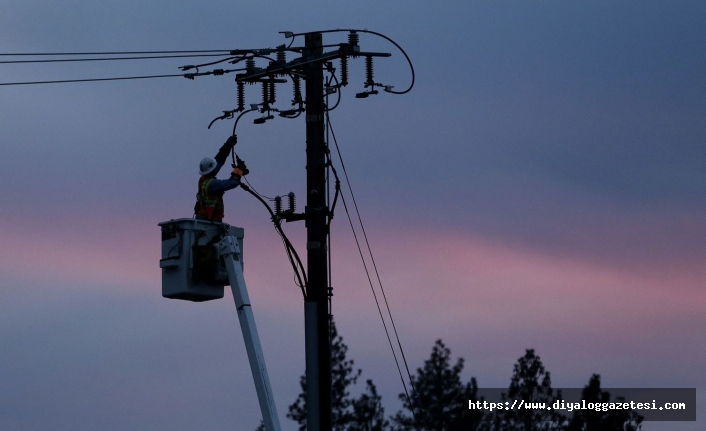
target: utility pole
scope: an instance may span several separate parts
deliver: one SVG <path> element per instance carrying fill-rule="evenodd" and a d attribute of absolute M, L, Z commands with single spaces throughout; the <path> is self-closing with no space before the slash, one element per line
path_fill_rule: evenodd
<path fill-rule="evenodd" d="M 307 431 L 328 431 L 332 429 L 332 394 L 329 293 L 326 243 L 327 245 L 327 225 L 328 209 L 326 201 L 326 148 L 324 138 L 324 104 L 323 89 L 324 85 L 322 64 L 318 62 L 310 62 L 305 69 L 306 118 L 307 186 L 306 209 L 308 285 L 305 301 L 305 340 L 307 400 Z M 310 58 L 320 56 L 323 50 L 321 33 L 307 33 L 305 37 L 305 48 L 302 58 Z"/>
<path fill-rule="evenodd" d="M 286 37 L 291 38 L 304 35 L 305 47 L 279 46 L 275 49 L 240 49 L 231 51 L 230 55 L 237 57 L 232 64 L 245 60 L 245 72 L 235 75 L 238 86 L 238 108 L 224 113 L 219 119 L 232 118 L 237 111 L 241 113 L 236 121 L 247 112 L 258 111 L 265 115 L 255 120 L 254 124 L 262 124 L 274 118 L 273 113 L 285 118 L 296 118 L 304 111 L 306 124 L 306 168 L 307 172 L 306 205 L 304 213 L 294 213 L 293 204 L 290 211 L 273 213 L 278 227 L 279 220 L 292 221 L 305 220 L 307 232 L 307 268 L 305 292 L 305 340 L 307 431 L 332 431 L 332 380 L 330 326 L 331 322 L 330 307 L 331 287 L 328 283 L 328 264 L 327 239 L 331 215 L 326 196 L 326 173 L 329 157 L 324 131 L 326 110 L 324 99 L 324 69 L 334 75 L 333 61 L 340 60 L 340 80 L 326 88 L 326 94 L 335 93 L 348 84 L 348 58 L 366 57 L 366 72 L 365 91 L 356 94 L 356 98 L 365 98 L 379 92 L 374 88 L 379 87 L 388 93 L 403 94 L 409 91 L 414 83 L 414 73 L 412 68 L 412 85 L 403 92 L 393 91 L 391 86 L 373 82 L 373 57 L 390 57 L 390 53 L 360 52 L 358 31 L 383 37 L 402 50 L 398 45 L 384 35 L 366 30 L 335 30 L 299 34 L 284 32 Z M 276 84 L 286 82 L 282 76 L 290 76 L 295 84 L 293 106 L 298 105 L 297 109 L 281 110 L 274 108 Z M 250 111 L 245 109 L 244 84 L 262 84 L 262 103 L 251 105 Z M 348 32 L 348 41 L 327 52 L 323 51 L 322 33 Z M 183 75 L 190 79 L 204 75 L 220 75 L 244 69 L 217 69 L 200 73 L 197 66 L 185 66 L 183 70 L 198 69 L 194 72 Z M 268 58 L 270 62 L 266 68 L 256 67 L 255 59 Z M 302 57 L 287 62 L 286 52 L 300 52 Z M 303 101 L 299 90 L 299 78 L 305 79 L 305 97 Z M 267 56 L 276 54 L 276 59 Z"/>

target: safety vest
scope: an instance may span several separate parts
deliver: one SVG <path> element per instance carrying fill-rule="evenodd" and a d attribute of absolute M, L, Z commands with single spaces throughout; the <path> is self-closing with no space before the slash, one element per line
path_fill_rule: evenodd
<path fill-rule="evenodd" d="M 224 211 L 223 194 L 209 195 L 208 190 L 209 187 L 214 178 L 212 177 L 201 176 L 199 180 L 199 200 L 200 204 L 198 207 L 197 216 L 203 217 L 216 222 L 221 222 L 224 216 Z"/>

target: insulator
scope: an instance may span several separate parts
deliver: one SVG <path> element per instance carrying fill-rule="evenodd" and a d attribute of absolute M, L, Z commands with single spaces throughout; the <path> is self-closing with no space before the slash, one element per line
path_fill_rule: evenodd
<path fill-rule="evenodd" d="M 269 101 L 270 105 L 275 103 L 276 93 L 276 85 L 273 77 L 273 79 L 269 82 Z"/>
<path fill-rule="evenodd" d="M 292 213 L 294 213 L 296 208 L 296 201 L 295 194 L 292 192 L 291 191 L 288 195 L 288 211 Z"/>
<path fill-rule="evenodd" d="M 255 60 L 251 58 L 246 60 L 246 71 L 249 73 L 253 72 L 255 68 Z"/>
<path fill-rule="evenodd" d="M 292 105 L 298 104 L 302 102 L 301 87 L 301 82 L 300 77 L 294 75 L 293 80 L 293 84 L 294 98 L 292 101 Z"/>
<path fill-rule="evenodd" d="M 340 64 L 341 70 L 341 83 L 340 81 L 341 86 L 346 86 L 348 83 L 348 58 L 344 56 L 340 59 L 341 65 Z"/>
<path fill-rule="evenodd" d="M 262 99 L 263 107 L 269 106 L 268 105 L 269 101 L 268 88 L 268 83 L 266 82 L 262 82 Z"/>
<path fill-rule="evenodd" d="M 359 34 L 356 32 L 353 31 L 348 34 L 348 41 L 350 45 L 357 46 L 359 41 Z"/>
<path fill-rule="evenodd" d="M 286 51 L 282 50 L 278 50 L 276 54 L 276 58 L 278 63 L 286 63 Z"/>
<path fill-rule="evenodd" d="M 237 84 L 237 93 L 238 107 L 238 111 L 243 111 L 244 109 L 244 82 L 242 81 L 238 81 Z"/>
<path fill-rule="evenodd" d="M 281 215 L 282 211 L 282 200 L 280 196 L 276 196 L 274 200 L 275 202 L 275 213 L 277 216 Z"/>
<path fill-rule="evenodd" d="M 366 80 L 365 87 L 371 86 L 374 84 L 373 77 L 373 57 L 369 56 L 366 56 Z"/>

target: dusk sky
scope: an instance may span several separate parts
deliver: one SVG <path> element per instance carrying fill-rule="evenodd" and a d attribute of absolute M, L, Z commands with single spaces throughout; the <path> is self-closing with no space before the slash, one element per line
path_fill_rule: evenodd
<path fill-rule="evenodd" d="M 353 98 L 364 86 L 363 60 L 352 61 L 350 82 L 331 118 L 410 368 L 421 367 L 438 338 L 466 362 L 463 378 L 476 377 L 480 387 L 508 387 L 514 362 L 533 347 L 551 373 L 553 387 L 583 387 L 594 373 L 601 374 L 603 387 L 697 387 L 697 423 L 646 423 L 643 430 L 703 430 L 706 380 L 706 7 L 704 1 L 476 2 L 271 1 L 249 2 L 118 2 L 6 0 L 0 4 L 0 53 L 85 52 L 266 48 L 289 42 L 278 32 L 354 28 L 383 32 L 405 48 L 416 69 L 416 84 L 409 94 Z M 224 111 L 238 107 L 234 75 L 0 87 L 0 430 L 253 430 L 260 422 L 260 412 L 232 297 L 199 304 L 161 298 L 159 221 L 192 216 L 200 158 L 214 155 L 232 131 L 232 120 L 207 124 Z M 226 222 L 245 228 L 245 274 L 283 429 L 297 429 L 284 415 L 299 392 L 299 376 L 304 372 L 303 301 L 279 239 L 262 204 L 238 188 L 225 194 Z M 357 367 L 379 387 L 388 416 L 399 410 L 402 387 L 345 214 L 339 205 L 332 227 L 333 314 Z M 303 118 L 253 125 L 254 114 L 239 122 L 237 153 L 248 162 L 250 183 L 267 197 L 295 191 L 303 208 L 305 189 L 305 126 Z M 210 59 L 171 59 L 61 64 L 0 64 L 0 83 L 181 73 L 177 67 Z M 361 34 L 363 50 L 392 52 L 391 58 L 376 60 L 375 79 L 402 91 L 412 78 L 403 55 L 383 39 Z M 305 250 L 303 224 L 284 226 L 302 256 Z M 290 86 L 278 90 L 281 109 L 289 108 Z M 261 101 L 257 87 L 247 87 L 246 103 Z M 324 35 L 324 43 L 345 42 L 343 33 Z"/>

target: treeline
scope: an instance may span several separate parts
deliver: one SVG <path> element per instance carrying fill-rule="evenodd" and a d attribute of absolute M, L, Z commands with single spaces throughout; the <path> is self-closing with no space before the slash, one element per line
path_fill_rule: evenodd
<path fill-rule="evenodd" d="M 332 411 L 333 431 L 636 431 L 641 430 L 642 418 L 633 411 L 625 410 L 598 411 L 594 410 L 575 410 L 569 418 L 554 410 L 541 410 L 519 409 L 489 411 L 469 408 L 469 402 L 486 401 L 479 395 L 476 377 L 464 382 L 461 377 L 465 359 L 459 358 L 453 364 L 450 350 L 440 339 L 435 342 L 430 356 L 412 378 L 412 385 L 417 391 L 399 395 L 404 408 L 388 418 L 375 385 L 371 380 L 366 380 L 363 392 L 357 397 L 351 396 L 350 389 L 357 384 L 363 371 L 354 368 L 354 361 L 348 358 L 348 348 L 332 324 L 332 372 L 333 376 Z M 561 394 L 552 388 L 550 375 L 533 349 L 528 349 L 515 365 L 508 389 L 503 394 L 503 400 L 523 400 L 548 406 L 561 399 Z M 601 389 L 600 375 L 594 374 L 582 391 L 582 398 L 588 403 L 611 402 L 611 394 Z M 300 380 L 302 391 L 294 403 L 290 405 L 287 417 L 299 424 L 299 431 L 306 431 L 305 375 Z M 257 431 L 265 431 L 262 423 Z M 619 396 L 614 401 L 623 400 Z"/>

